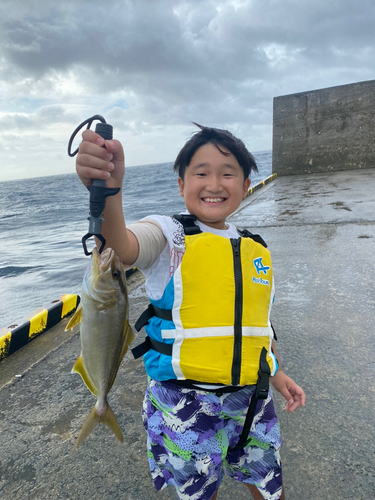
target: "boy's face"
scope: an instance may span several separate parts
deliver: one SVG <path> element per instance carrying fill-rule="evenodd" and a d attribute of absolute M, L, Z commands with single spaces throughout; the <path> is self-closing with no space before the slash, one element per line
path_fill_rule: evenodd
<path fill-rule="evenodd" d="M 193 156 L 189 165 L 185 171 L 184 179 L 179 178 L 180 195 L 184 198 L 185 205 L 189 213 L 193 214 L 204 224 L 217 229 L 226 229 L 225 221 L 227 217 L 237 209 L 246 194 L 250 184 L 250 178 L 244 179 L 243 171 L 236 159 L 225 147 L 219 147 L 230 155 L 224 155 L 211 143 L 207 143 L 199 148 Z"/>

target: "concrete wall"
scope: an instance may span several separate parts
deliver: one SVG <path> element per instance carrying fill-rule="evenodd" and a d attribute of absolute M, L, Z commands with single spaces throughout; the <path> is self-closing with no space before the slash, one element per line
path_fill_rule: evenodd
<path fill-rule="evenodd" d="M 273 173 L 280 175 L 288 175 L 375 167 L 375 80 L 289 95 L 274 98 L 273 119 Z"/>

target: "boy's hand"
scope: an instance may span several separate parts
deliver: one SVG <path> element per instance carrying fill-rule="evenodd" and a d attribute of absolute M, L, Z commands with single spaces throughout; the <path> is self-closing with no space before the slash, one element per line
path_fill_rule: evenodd
<path fill-rule="evenodd" d="M 294 381 L 283 372 L 279 370 L 276 375 L 270 378 L 271 383 L 275 390 L 276 390 L 286 399 L 287 403 L 286 407 L 286 411 L 291 412 L 297 409 L 300 405 L 305 407 L 305 402 L 306 398 L 305 394 L 302 388 L 297 385 Z"/>
<path fill-rule="evenodd" d="M 106 187 L 112 188 L 119 187 L 121 188 L 125 170 L 124 152 L 121 143 L 116 140 L 111 141 L 105 140 L 99 135 L 90 129 L 86 129 L 82 134 L 83 140 L 80 145 L 76 161 L 76 170 L 79 177 L 82 182 L 86 187 L 91 184 L 93 179 L 106 179 Z M 105 144 L 105 148 L 101 147 Z"/>

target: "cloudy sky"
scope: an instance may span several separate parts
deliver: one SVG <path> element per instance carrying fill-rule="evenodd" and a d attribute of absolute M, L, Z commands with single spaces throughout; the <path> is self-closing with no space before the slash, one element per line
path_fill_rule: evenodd
<path fill-rule="evenodd" d="M 172 161 L 194 129 L 190 121 L 229 129 L 245 141 L 251 151 L 270 150 L 272 145 L 272 109 L 274 96 L 375 79 L 375 0 L 58 0 L 0 0 L 0 180 L 4 180 L 74 172 L 74 162 L 66 153 L 69 135 L 80 122 L 95 114 L 101 114 L 114 126 L 116 138 L 123 142 L 129 166 Z"/>

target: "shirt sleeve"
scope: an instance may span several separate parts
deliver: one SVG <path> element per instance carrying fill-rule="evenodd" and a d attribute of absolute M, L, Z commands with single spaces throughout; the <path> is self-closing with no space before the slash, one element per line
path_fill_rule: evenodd
<path fill-rule="evenodd" d="M 134 267 L 138 267 L 140 269 L 148 269 L 154 264 L 164 249 L 167 243 L 167 241 L 162 231 L 161 225 L 156 221 L 152 219 L 142 219 L 144 220 L 128 225 L 127 227 L 135 236 L 139 244 L 139 253 L 137 258 L 133 265 Z"/>

